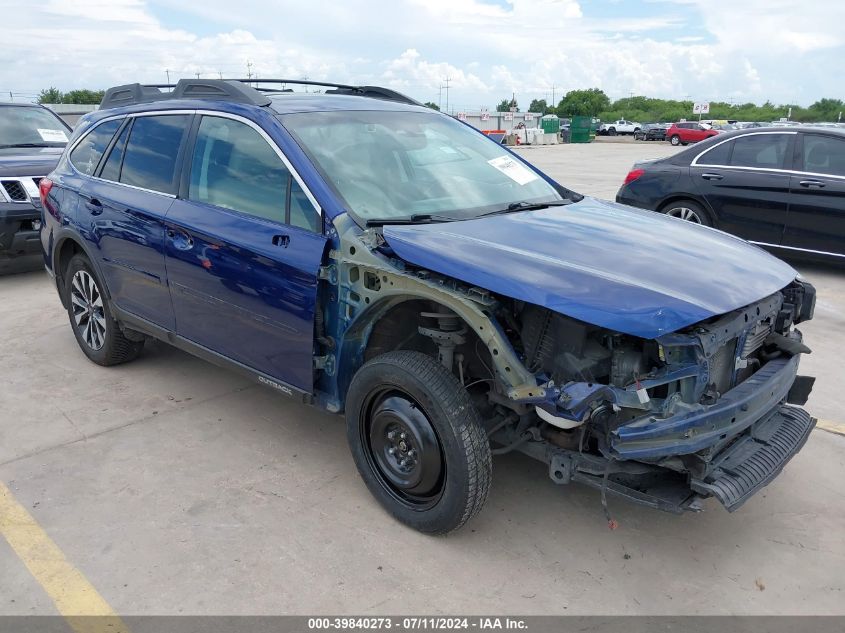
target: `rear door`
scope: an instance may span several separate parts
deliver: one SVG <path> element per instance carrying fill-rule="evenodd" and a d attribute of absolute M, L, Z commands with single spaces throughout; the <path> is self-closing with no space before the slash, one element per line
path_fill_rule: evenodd
<path fill-rule="evenodd" d="M 91 238 L 100 251 L 103 273 L 114 302 L 122 309 L 172 331 L 175 325 L 169 290 L 167 286 L 164 256 L 164 218 L 174 199 L 178 184 L 180 159 L 190 126 L 191 114 L 145 114 L 128 119 L 108 150 L 95 178 L 90 179 L 83 190 L 84 208 L 80 210 L 80 217 L 87 216 L 91 229 Z"/>
<path fill-rule="evenodd" d="M 690 167 L 691 178 L 714 213 L 718 228 L 751 241 L 779 245 L 786 225 L 788 209 L 790 178 L 786 170 L 791 164 L 791 155 L 795 132 L 776 133 L 753 133 L 733 138 L 713 146 L 695 158 Z"/>
<path fill-rule="evenodd" d="M 845 255 L 845 137 L 815 133 L 800 133 L 798 137 L 799 142 L 795 152 L 796 162 L 794 167 L 797 173 L 792 175 L 790 181 L 790 206 L 783 246 L 827 253 Z"/>
<path fill-rule="evenodd" d="M 229 115 L 204 115 L 194 123 L 192 150 L 188 156 L 179 196 L 167 216 L 166 261 L 178 335 L 213 352 L 309 393 L 313 390 L 313 334 L 318 272 L 326 244 L 319 209 L 276 145 L 262 129 L 251 121 Z"/>
<path fill-rule="evenodd" d="M 696 123 L 689 123 L 685 125 L 689 128 L 687 133 L 688 137 L 688 140 L 692 142 L 698 142 L 710 136 L 707 129 L 700 124 Z"/>

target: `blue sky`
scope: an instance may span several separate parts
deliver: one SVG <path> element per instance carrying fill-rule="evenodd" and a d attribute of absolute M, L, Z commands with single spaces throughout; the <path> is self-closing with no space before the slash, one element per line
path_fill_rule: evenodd
<path fill-rule="evenodd" d="M 845 98 L 841 67 L 845 46 L 845 2 L 774 0 L 345 0 L 323 3 L 282 0 L 205 0 L 198 4 L 177 0 L 0 0 L 5 15 L 15 15 L 17 28 L 6 32 L 0 50 L 0 91 L 25 96 L 51 85 L 64 89 L 80 87 L 99 88 L 132 81 L 157 82 L 181 76 L 244 76 L 249 62 L 258 76 L 320 79 L 391 86 L 424 101 L 445 101 L 444 78 L 450 77 L 450 105 L 453 110 L 493 106 L 513 91 L 524 106 L 533 98 L 558 98 L 569 89 L 599 87 L 615 99 L 633 93 L 661 97 L 808 104 L 822 97 Z"/>

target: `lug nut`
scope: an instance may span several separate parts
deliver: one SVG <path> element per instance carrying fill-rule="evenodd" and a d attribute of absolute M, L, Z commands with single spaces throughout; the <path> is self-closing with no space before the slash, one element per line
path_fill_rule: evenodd
<path fill-rule="evenodd" d="M 393 455 L 397 452 L 396 451 L 395 447 L 392 447 L 388 449 L 388 453 L 391 455 Z"/>
<path fill-rule="evenodd" d="M 396 432 L 393 430 L 392 430 L 387 433 L 387 437 L 389 440 L 393 440 L 395 438 Z"/>
<path fill-rule="evenodd" d="M 400 433 L 400 438 L 401 440 L 405 440 L 406 438 L 406 434 L 407 433 L 404 432 Z"/>

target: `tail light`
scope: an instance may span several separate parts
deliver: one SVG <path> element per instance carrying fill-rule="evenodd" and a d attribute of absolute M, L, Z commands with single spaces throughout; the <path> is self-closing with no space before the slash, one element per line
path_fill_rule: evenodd
<path fill-rule="evenodd" d="M 645 169 L 634 169 L 629 172 L 625 178 L 624 183 L 626 185 L 638 179 L 645 173 Z"/>
<path fill-rule="evenodd" d="M 49 202 L 48 197 L 54 183 L 49 178 L 45 177 L 38 182 L 39 194 L 43 210 L 44 208 L 52 215 L 57 217 L 55 209 Z"/>
<path fill-rule="evenodd" d="M 49 178 L 45 177 L 38 182 L 39 193 L 42 205 L 46 206 L 47 198 L 52 187 L 53 183 Z"/>

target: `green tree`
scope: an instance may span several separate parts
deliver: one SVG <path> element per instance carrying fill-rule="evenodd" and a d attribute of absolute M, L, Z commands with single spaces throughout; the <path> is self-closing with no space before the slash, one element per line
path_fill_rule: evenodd
<path fill-rule="evenodd" d="M 573 90 L 568 92 L 559 103 L 557 107 L 557 115 L 563 117 L 567 117 L 579 115 L 594 116 L 601 112 L 606 111 L 610 108 L 610 101 L 608 97 L 601 89 L 595 88 L 584 90 Z"/>
<path fill-rule="evenodd" d="M 78 89 L 64 93 L 62 103 L 77 104 L 98 104 L 102 101 L 105 91 L 102 90 Z"/>
<path fill-rule="evenodd" d="M 430 102 L 425 102 L 423 105 L 437 111 L 440 111 L 440 107 L 438 105 L 434 103 L 429 101 Z"/>
<path fill-rule="evenodd" d="M 45 104 L 43 103 L 56 104 L 61 103 L 63 96 L 60 90 L 54 87 L 49 87 L 51 88 L 41 90 L 38 97 L 38 103 Z"/>
<path fill-rule="evenodd" d="M 527 112 L 546 114 L 549 108 L 545 99 L 535 99 L 531 101 Z"/>
<path fill-rule="evenodd" d="M 512 107 L 519 111 L 519 107 L 515 98 L 510 99 L 504 99 L 497 105 L 496 110 L 498 112 L 508 112 Z"/>

